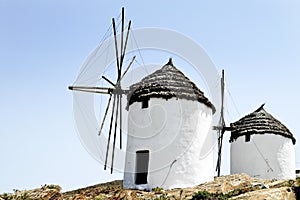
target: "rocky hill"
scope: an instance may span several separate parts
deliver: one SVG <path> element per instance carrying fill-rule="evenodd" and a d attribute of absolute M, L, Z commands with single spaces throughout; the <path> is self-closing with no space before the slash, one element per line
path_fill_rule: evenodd
<path fill-rule="evenodd" d="M 214 181 L 206 183 L 190 188 L 166 190 L 166 191 L 160 188 L 155 188 L 151 191 L 128 190 L 122 189 L 122 181 L 115 181 L 103 184 L 96 185 L 72 191 L 62 192 L 60 186 L 54 185 L 45 185 L 40 188 L 29 190 L 14 190 L 14 192 L 9 194 L 7 193 L 0 195 L 0 200 L 51 200 L 91 200 L 114 199 L 118 200 L 125 199 L 130 200 L 139 199 L 168 200 L 191 199 L 195 200 L 208 199 L 215 200 L 220 199 L 224 200 L 229 199 L 258 200 L 284 200 L 293 200 L 300 199 L 300 178 L 293 180 L 265 180 L 252 178 L 245 174 L 239 174 L 235 175 L 216 177 Z"/>

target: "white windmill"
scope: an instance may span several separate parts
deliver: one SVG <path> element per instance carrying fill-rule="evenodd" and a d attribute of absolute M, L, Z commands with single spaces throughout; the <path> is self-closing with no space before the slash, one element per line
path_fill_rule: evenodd
<path fill-rule="evenodd" d="M 224 101 L 224 72 L 223 70 L 221 81 L 221 112 L 219 124 L 213 128 L 218 131 L 218 144 L 217 175 L 220 176 L 222 156 L 222 149 L 223 139 L 225 131 L 231 131 L 230 142 L 230 174 L 246 173 L 253 177 L 257 177 L 267 179 L 293 179 L 296 177 L 295 170 L 295 151 L 294 147 L 296 140 L 288 128 L 270 114 L 264 110 L 264 105 L 266 104 L 261 105 L 258 109 L 235 122 L 231 123 L 229 127 L 226 127 L 224 117 L 223 107 Z"/>
<path fill-rule="evenodd" d="M 263 104 L 253 112 L 243 117 L 239 120 L 230 124 L 231 134 L 230 140 L 231 144 L 230 157 L 230 162 L 231 164 L 230 169 L 231 173 L 246 173 L 254 177 L 269 179 L 293 179 L 296 177 L 295 170 L 295 151 L 294 147 L 296 140 L 288 128 L 266 111 Z"/>
<path fill-rule="evenodd" d="M 206 140 L 210 133 L 212 118 L 215 108 L 209 100 L 205 97 L 203 92 L 188 78 L 182 72 L 176 68 L 171 59 L 162 68 L 145 77 L 139 82 L 131 85 L 128 95 L 128 105 L 129 113 L 127 147 L 126 152 L 124 180 L 123 184 L 125 188 L 151 189 L 155 187 L 161 187 L 167 189 L 183 187 L 191 187 L 207 181 L 212 181 L 214 176 L 213 163 L 213 150 L 204 158 L 200 158 L 201 150 Z"/>

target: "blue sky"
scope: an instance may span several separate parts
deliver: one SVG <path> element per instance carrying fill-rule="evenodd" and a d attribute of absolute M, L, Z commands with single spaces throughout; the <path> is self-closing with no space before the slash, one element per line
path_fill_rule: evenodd
<path fill-rule="evenodd" d="M 193 39 L 204 48 L 219 70 L 224 68 L 226 72 L 226 83 L 231 95 L 226 96 L 228 105 L 227 122 L 233 122 L 266 102 L 265 109 L 283 122 L 292 132 L 296 138 L 300 138 L 298 122 L 299 109 L 300 65 L 300 3 L 295 0 L 280 1 L 276 0 L 257 1 L 200 1 L 186 2 L 162 1 L 92 1 L 68 0 L 63 1 L 53 0 L 44 1 L 32 0 L 25 1 L 9 0 L 0 0 L 0 89 L 1 93 L 0 104 L 0 192 L 8 192 L 15 188 L 27 189 L 49 183 L 59 184 L 66 190 L 98 183 L 117 178 L 122 178 L 120 174 L 110 175 L 102 170 L 102 166 L 91 157 L 81 145 L 75 129 L 72 107 L 72 94 L 66 87 L 73 83 L 84 60 L 99 42 L 110 24 L 111 18 L 118 15 L 123 5 L 126 9 L 126 16 L 132 20 L 134 28 L 151 27 L 159 27 L 175 30 Z M 295 147 L 297 166 L 300 167 L 300 148 L 297 142 Z M 238 111 L 233 107 L 233 98 Z"/>

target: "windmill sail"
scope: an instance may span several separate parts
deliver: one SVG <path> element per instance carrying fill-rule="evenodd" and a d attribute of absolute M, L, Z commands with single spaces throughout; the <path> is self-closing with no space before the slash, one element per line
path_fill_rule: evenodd
<path fill-rule="evenodd" d="M 224 90 L 225 86 L 224 75 L 224 70 L 222 70 L 221 85 L 221 104 L 220 117 L 218 126 L 215 126 L 214 129 L 217 130 L 218 140 L 218 154 L 216 170 L 217 172 L 217 176 L 220 176 L 221 167 L 222 153 L 222 146 L 223 138 L 226 128 L 224 117 Z"/>
<path fill-rule="evenodd" d="M 69 86 L 70 90 L 93 93 L 104 94 L 108 94 L 110 95 L 101 124 L 99 128 L 98 135 L 102 133 L 104 125 L 107 119 L 110 107 L 112 107 L 111 112 L 109 126 L 108 139 L 106 149 L 104 168 L 105 170 L 107 169 L 108 159 L 110 151 L 111 139 L 113 144 L 111 155 L 111 173 L 113 173 L 114 160 L 117 136 L 119 131 L 120 146 L 119 146 L 121 150 L 122 146 L 122 95 L 127 94 L 128 90 L 122 89 L 121 82 L 122 79 L 127 72 L 135 59 L 135 55 L 123 73 L 122 72 L 123 63 L 126 51 L 127 44 L 130 30 L 131 26 L 131 21 L 129 21 L 125 40 L 124 39 L 124 28 L 125 26 L 124 8 L 122 8 L 122 19 L 120 39 L 120 46 L 121 48 L 119 53 L 118 46 L 117 33 L 115 19 L 112 19 L 112 23 L 114 39 L 115 51 L 117 74 L 117 79 L 115 83 L 108 78 L 102 75 L 103 80 L 109 83 L 113 87 L 100 87 L 78 86 Z M 118 130 L 117 125 L 119 121 L 120 125 Z"/>

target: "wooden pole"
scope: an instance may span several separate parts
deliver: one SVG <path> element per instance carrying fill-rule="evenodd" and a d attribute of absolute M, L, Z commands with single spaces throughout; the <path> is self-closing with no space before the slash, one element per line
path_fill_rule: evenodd
<path fill-rule="evenodd" d="M 110 94 L 109 100 L 106 108 L 105 113 L 103 117 L 103 119 L 99 130 L 98 135 L 100 136 L 101 133 L 104 126 L 105 120 L 109 109 L 112 96 L 112 94 Z"/>
<path fill-rule="evenodd" d="M 118 48 L 116 35 L 116 31 L 115 22 L 114 18 L 112 19 L 113 29 L 114 37 L 115 49 L 117 64 L 117 71 L 119 74 L 120 66 L 118 54 Z"/>
<path fill-rule="evenodd" d="M 104 170 L 106 170 L 107 164 L 108 155 L 109 151 L 109 147 L 110 143 L 111 135 L 112 126 L 114 118 L 114 112 L 115 106 L 116 94 L 114 94 L 113 99 L 114 97 L 113 102 L 113 106 L 111 116 L 110 126 L 109 131 L 109 135 L 107 145 L 107 147 L 105 161 Z"/>
<path fill-rule="evenodd" d="M 224 79 L 224 70 L 222 70 L 221 85 L 221 113 L 219 124 L 220 129 L 218 131 L 218 153 L 217 170 L 217 175 L 220 176 L 221 167 L 222 153 L 222 146 L 223 136 L 225 131 L 224 126 L 225 128 L 224 111 L 224 90 L 225 86 Z"/>
<path fill-rule="evenodd" d="M 119 100 L 120 102 L 119 94 L 117 94 L 117 104 L 116 102 L 117 106 L 116 111 L 115 121 L 114 132 L 113 145 L 112 154 L 111 169 L 111 175 L 113 172 L 114 161 L 115 149 L 116 140 L 117 128 L 118 117 L 119 105 Z"/>
<path fill-rule="evenodd" d="M 121 57 L 120 60 L 121 58 L 120 64 L 120 68 L 118 72 L 118 79 L 120 79 L 122 67 L 123 61 L 123 40 L 124 24 L 124 7 L 122 7 L 122 18 L 121 33 L 121 54 L 120 52 Z"/>
<path fill-rule="evenodd" d="M 120 137 L 119 135 L 120 139 L 120 149 L 122 149 L 122 94 L 120 94 L 120 124 L 119 131 Z"/>
<path fill-rule="evenodd" d="M 123 62 L 126 50 L 128 40 L 130 28 L 131 28 L 131 21 L 129 21 L 127 32 L 127 33 L 124 46 L 123 53 L 121 56 L 121 64 L 123 64 Z"/>

